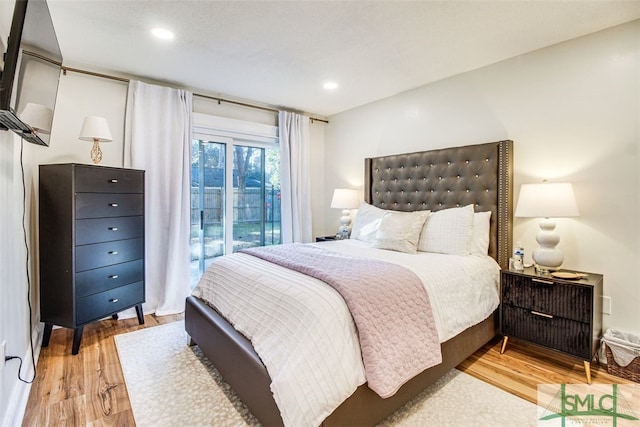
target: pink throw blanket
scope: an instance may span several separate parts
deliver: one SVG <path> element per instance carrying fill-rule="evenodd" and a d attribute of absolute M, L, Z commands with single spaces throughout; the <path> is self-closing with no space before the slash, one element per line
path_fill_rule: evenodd
<path fill-rule="evenodd" d="M 313 277 L 323 281 L 338 291 L 346 302 L 357 328 L 368 386 L 384 399 L 394 395 L 403 384 L 424 370 L 442 362 L 439 340 L 428 295 L 419 278 L 411 271 L 399 265 L 370 259 L 344 256 L 312 245 L 296 244 L 281 245 L 248 249 L 243 252 Z"/>

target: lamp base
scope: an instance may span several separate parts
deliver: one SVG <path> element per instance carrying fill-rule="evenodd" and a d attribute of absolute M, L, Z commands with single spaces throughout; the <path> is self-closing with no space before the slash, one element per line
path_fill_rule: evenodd
<path fill-rule="evenodd" d="M 549 267 L 537 264 L 534 265 L 536 273 L 541 274 L 549 274 L 553 272 L 558 270 L 558 268 Z"/>
<path fill-rule="evenodd" d="M 341 226 L 339 228 L 338 233 L 344 239 L 348 238 L 351 230 L 351 212 L 349 209 L 345 209 L 342 211 L 342 215 L 340 219 Z"/>
<path fill-rule="evenodd" d="M 536 240 L 540 246 L 532 252 L 532 258 L 536 265 L 536 271 L 546 273 L 557 270 L 563 262 L 564 258 L 563 253 L 555 247 L 559 242 L 560 238 L 555 229 L 555 222 L 547 218 L 540 221 L 540 229 L 536 235 Z"/>
<path fill-rule="evenodd" d="M 98 164 L 101 162 L 102 158 L 102 152 L 99 145 L 99 141 L 95 139 L 94 138 L 93 146 L 90 153 L 91 157 L 92 160 L 94 164 Z"/>

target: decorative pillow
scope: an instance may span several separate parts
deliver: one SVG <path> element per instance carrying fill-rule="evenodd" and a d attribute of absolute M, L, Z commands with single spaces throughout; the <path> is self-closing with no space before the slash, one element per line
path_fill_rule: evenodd
<path fill-rule="evenodd" d="M 360 240 L 369 243 L 373 243 L 382 218 L 387 211 L 384 210 L 364 202 L 362 202 L 354 219 L 350 238 Z"/>
<path fill-rule="evenodd" d="M 429 215 L 431 211 L 419 211 L 415 212 L 386 212 L 380 222 L 380 226 L 376 234 L 376 239 L 373 246 L 377 248 L 391 250 L 408 253 L 415 253 L 417 250 L 417 244 L 419 240 L 421 231 L 426 219 Z"/>
<path fill-rule="evenodd" d="M 469 246 L 473 225 L 474 209 L 473 205 L 468 205 L 464 207 L 444 209 L 439 211 L 433 212 L 431 214 L 423 227 L 418 246 L 419 251 L 458 255 L 469 255 Z"/>
<path fill-rule="evenodd" d="M 487 255 L 489 246 L 490 236 L 490 223 L 491 211 L 481 212 L 474 213 L 472 234 L 469 249 L 470 255 Z"/>

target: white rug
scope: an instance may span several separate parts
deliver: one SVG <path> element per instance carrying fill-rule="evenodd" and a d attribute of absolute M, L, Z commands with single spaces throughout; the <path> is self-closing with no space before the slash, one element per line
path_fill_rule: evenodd
<path fill-rule="evenodd" d="M 140 427 L 185 426 L 235 426 L 258 425 L 257 421 L 242 403 L 199 349 L 187 346 L 187 335 L 183 328 L 185 323 L 181 321 L 115 336 L 115 339 L 136 423 Z M 458 427 L 493 426 L 536 426 L 536 405 L 454 369 L 381 424 L 387 426 L 454 426 Z"/>

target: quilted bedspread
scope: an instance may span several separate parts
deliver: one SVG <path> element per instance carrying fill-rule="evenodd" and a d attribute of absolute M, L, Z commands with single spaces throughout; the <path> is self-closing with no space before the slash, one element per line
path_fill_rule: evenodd
<path fill-rule="evenodd" d="M 347 305 L 356 324 L 368 386 L 383 398 L 391 396 L 406 382 L 424 370 L 441 362 L 440 344 L 428 295 L 417 275 L 408 269 L 393 263 L 338 254 L 316 246 L 299 244 L 273 246 L 248 249 L 243 252 L 324 281 L 340 293 Z"/>

